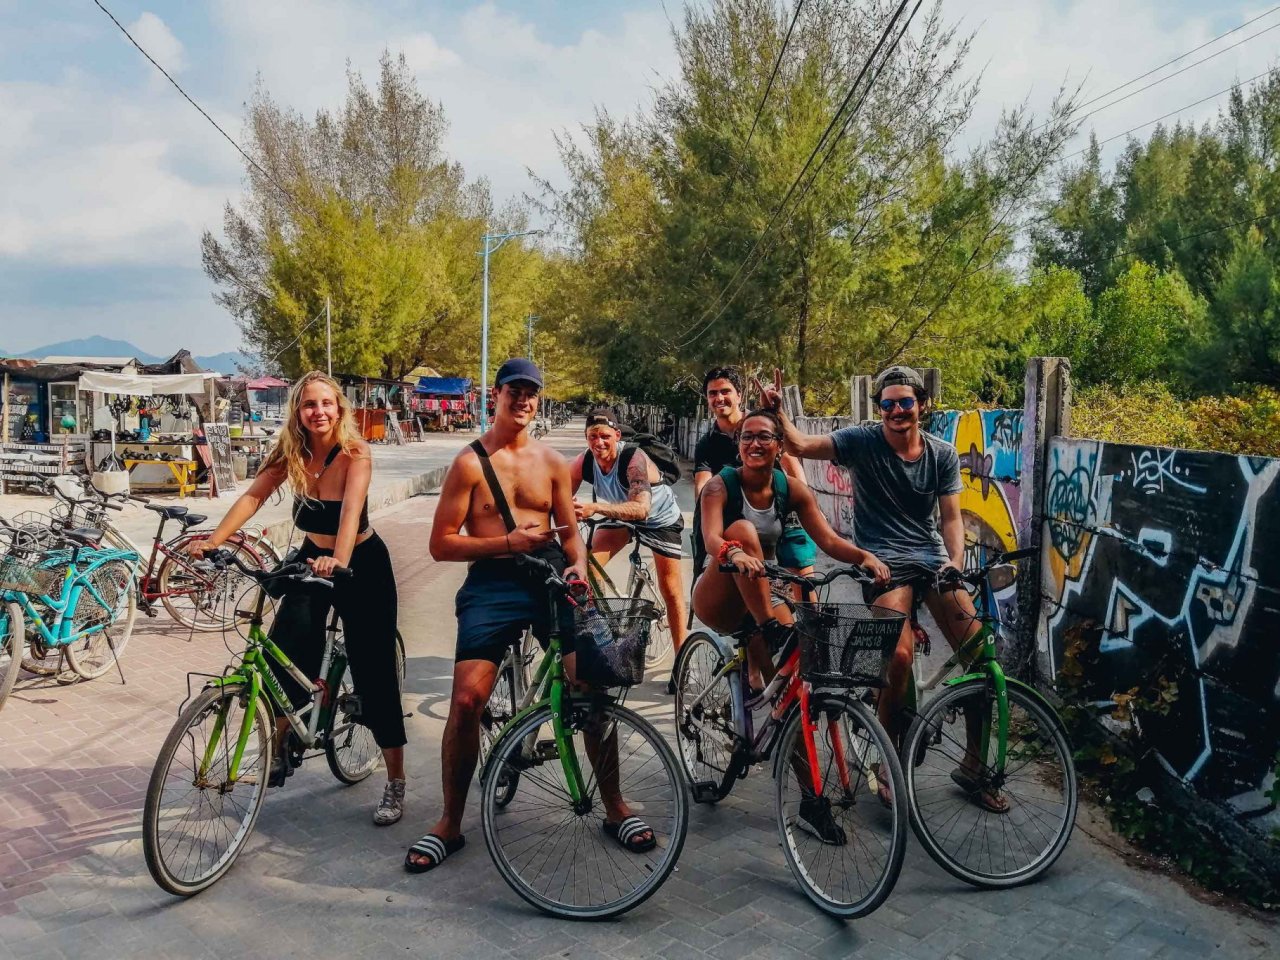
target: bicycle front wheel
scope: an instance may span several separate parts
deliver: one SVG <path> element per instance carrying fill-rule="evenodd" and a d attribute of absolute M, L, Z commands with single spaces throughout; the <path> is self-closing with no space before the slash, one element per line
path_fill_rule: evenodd
<path fill-rule="evenodd" d="M 890 894 L 900 873 L 906 847 L 908 815 L 900 766 L 891 739 L 871 713 L 851 695 L 815 692 L 811 701 L 818 790 L 802 725 L 800 708 L 793 711 L 779 743 L 776 808 L 783 849 L 792 874 L 811 901 L 828 914 L 843 919 L 862 917 L 877 909 Z M 878 790 L 887 781 L 893 800 L 885 804 Z"/>
<path fill-rule="evenodd" d="M 25 622 L 21 605 L 10 601 L 0 609 L 0 708 L 2 708 L 13 687 L 22 668 L 26 648 L 25 637 Z"/>
<path fill-rule="evenodd" d="M 732 784 L 731 772 L 737 739 L 732 691 L 728 674 L 719 674 L 725 662 L 719 647 L 707 634 L 699 632 L 689 636 L 682 647 L 674 671 L 676 742 L 689 783 L 700 802 L 715 802 L 727 795 Z"/>
<path fill-rule="evenodd" d="M 1074 826 L 1078 798 L 1075 768 L 1061 722 L 1038 698 L 1010 683 L 1007 692 L 1010 713 L 1004 770 L 997 769 L 997 703 L 994 690 L 986 679 L 975 679 L 955 685 L 928 702 L 908 731 L 902 756 L 917 758 L 905 771 L 913 825 L 921 843 L 936 862 L 957 878 L 980 887 L 1010 887 L 1029 881 L 1048 869 L 1063 851 Z"/>
<path fill-rule="evenodd" d="M 187 706 L 165 740 L 151 775 L 145 801 L 143 824 L 144 855 L 150 873 L 158 885 L 173 895 L 190 896 L 212 885 L 230 868 L 248 839 L 264 800 L 272 754 L 272 724 L 269 709 L 260 697 L 249 704 L 244 684 L 208 688 Z M 235 782 L 230 779 L 230 767 L 246 710 L 252 711 L 249 735 Z"/>
<path fill-rule="evenodd" d="M 568 919 L 596 919 L 619 915 L 642 903 L 662 885 L 677 862 L 687 831 L 688 801 L 674 755 L 659 733 L 636 713 L 615 703 L 594 703 L 586 699 L 572 701 L 564 727 L 581 768 L 584 795 L 575 803 L 555 739 L 551 707 L 537 708 L 503 735 L 492 751 L 482 788 L 482 822 L 486 846 L 503 879 L 527 902 L 549 914 Z M 656 845 L 647 851 L 633 853 L 604 831 L 607 820 L 605 798 L 615 805 L 619 798 L 652 829 Z M 497 801 L 515 774 L 520 784 L 505 804 Z"/>
<path fill-rule="evenodd" d="M 92 632 L 64 647 L 67 665 L 81 679 L 93 679 L 107 672 L 122 655 L 130 640 L 137 616 L 137 585 L 131 565 L 122 561 L 114 561 L 102 565 L 87 575 L 93 586 L 96 597 L 86 588 L 81 591 L 75 613 L 77 629 L 94 628 Z"/>

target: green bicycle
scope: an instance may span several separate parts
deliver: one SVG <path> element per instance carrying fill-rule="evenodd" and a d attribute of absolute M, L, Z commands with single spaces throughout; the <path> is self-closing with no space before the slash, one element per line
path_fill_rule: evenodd
<path fill-rule="evenodd" d="M 305 564 L 289 564 L 269 572 L 248 566 L 227 550 L 214 550 L 204 556 L 215 568 L 233 565 L 256 583 L 253 609 L 236 613 L 248 623 L 247 643 L 240 660 L 221 676 L 209 678 L 202 691 L 184 707 L 164 742 L 150 777 L 144 808 L 143 839 L 146 863 L 155 883 L 173 895 L 191 896 L 212 885 L 232 866 L 250 836 L 265 797 L 275 744 L 274 732 L 276 715 L 289 721 L 289 762 L 297 768 L 310 750 L 322 748 L 332 774 L 346 785 L 361 782 L 376 769 L 381 755 L 371 731 L 360 723 L 360 701 L 354 689 L 335 609 L 328 622 L 318 681 L 305 676 L 267 635 L 263 627 L 268 581 L 284 580 L 332 586 L 332 581 L 314 576 Z M 312 695 L 308 701 L 296 707 L 289 700 L 271 666 L 284 670 Z M 402 682 L 405 664 L 403 644 L 397 633 L 397 669 Z M 340 567 L 335 575 L 349 574 Z"/>
<path fill-rule="evenodd" d="M 912 720 L 902 743 L 901 755 L 913 829 L 929 855 L 953 876 L 979 887 L 1000 888 L 1026 883 L 1048 870 L 1065 849 L 1075 822 L 1078 793 L 1073 757 L 1060 717 L 1034 688 L 1005 674 L 997 657 L 998 621 L 983 617 L 979 630 L 929 677 L 924 677 L 920 658 L 916 656 L 904 711 Z M 996 554 L 983 566 L 964 573 L 949 570 L 940 580 L 983 591 L 994 570 L 1033 553 L 1029 549 Z M 916 653 L 927 652 L 928 636 L 917 632 Z M 940 686 L 943 691 L 921 704 L 925 693 Z M 946 679 L 962 663 L 962 674 Z"/>
<path fill-rule="evenodd" d="M 616 916 L 646 901 L 670 875 L 682 850 L 688 825 L 688 799 L 676 757 L 660 733 L 642 717 L 603 692 L 577 689 L 567 679 L 561 655 L 563 637 L 555 633 L 526 690 L 523 670 L 510 663 L 505 688 L 489 701 L 490 725 L 501 723 L 500 732 L 491 737 L 481 777 L 482 827 L 487 848 L 504 881 L 524 900 L 551 915 L 571 919 L 595 919 Z M 652 607 L 618 613 L 607 598 L 578 607 L 581 624 L 593 615 L 615 635 L 646 629 L 654 614 Z M 561 579 L 551 565 L 531 556 L 519 559 L 545 573 L 552 603 L 580 588 Z M 652 832 L 652 840 L 628 845 L 628 825 L 637 820 Z"/>

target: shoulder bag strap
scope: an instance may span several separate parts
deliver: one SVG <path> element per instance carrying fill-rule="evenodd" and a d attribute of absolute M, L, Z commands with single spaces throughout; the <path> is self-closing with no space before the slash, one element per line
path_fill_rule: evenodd
<path fill-rule="evenodd" d="M 726 465 L 719 474 L 726 488 L 726 502 L 724 510 L 723 526 L 726 528 L 743 517 L 743 495 L 740 477 L 736 468 Z"/>
<path fill-rule="evenodd" d="M 516 525 L 512 516 L 507 499 L 490 461 L 488 453 L 480 440 L 476 439 L 469 445 L 478 457 L 488 485 L 497 507 L 503 519 L 508 532 L 515 532 Z"/>

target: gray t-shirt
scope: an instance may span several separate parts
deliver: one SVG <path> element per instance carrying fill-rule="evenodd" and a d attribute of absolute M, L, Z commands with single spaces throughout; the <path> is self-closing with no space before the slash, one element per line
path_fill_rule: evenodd
<path fill-rule="evenodd" d="M 953 447 L 931 434 L 924 433 L 924 454 L 914 462 L 907 462 L 898 456 L 884 437 L 882 424 L 851 426 L 834 432 L 835 462 L 851 470 L 854 486 L 854 534 L 857 545 L 871 552 L 892 568 L 905 563 L 923 564 L 935 569 L 948 559 L 935 513 L 939 496 L 962 492 L 958 455 Z"/>

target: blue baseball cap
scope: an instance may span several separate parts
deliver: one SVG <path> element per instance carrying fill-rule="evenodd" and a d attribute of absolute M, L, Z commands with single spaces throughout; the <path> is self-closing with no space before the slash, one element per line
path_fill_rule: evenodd
<path fill-rule="evenodd" d="M 501 365 L 497 372 L 494 383 L 495 387 L 500 387 L 515 381 L 526 381 L 534 384 L 540 389 L 544 388 L 543 374 L 537 365 L 527 358 L 517 357 L 508 360 Z"/>

